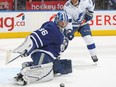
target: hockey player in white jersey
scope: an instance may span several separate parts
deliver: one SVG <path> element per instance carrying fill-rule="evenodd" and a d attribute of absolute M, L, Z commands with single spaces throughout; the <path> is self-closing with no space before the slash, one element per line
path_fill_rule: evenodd
<path fill-rule="evenodd" d="M 92 20 L 94 12 L 94 9 L 95 5 L 94 0 L 70 0 L 66 2 L 64 6 L 64 10 L 67 12 L 70 24 L 69 22 L 67 26 L 66 25 L 65 35 L 70 39 L 68 40 L 72 40 L 74 36 L 73 34 L 76 30 L 77 31 L 80 33 L 86 44 L 90 54 L 93 61 L 93 62 L 97 62 L 98 60 L 96 52 L 96 47 L 94 41 L 93 41 L 91 32 L 90 27 L 88 23 L 88 21 Z"/>
<path fill-rule="evenodd" d="M 62 32 L 64 28 L 68 23 L 68 17 L 65 12 L 60 12 L 55 16 L 55 20 L 53 21 L 48 21 L 42 24 L 42 26 L 38 29 L 30 34 L 26 39 L 22 45 L 21 43 L 21 45 L 12 51 L 15 53 L 19 53 L 24 57 L 31 55 L 30 56 L 32 60 L 31 62 L 26 62 L 22 63 L 22 68 L 20 73 L 14 78 L 17 83 L 23 85 L 25 85 L 34 82 L 43 82 L 47 81 L 52 80 L 55 74 L 67 74 L 72 72 L 71 61 L 72 60 L 63 59 L 59 59 L 60 53 L 65 51 L 64 50 L 67 48 L 68 44 L 68 39 L 65 37 L 64 36 Z"/>

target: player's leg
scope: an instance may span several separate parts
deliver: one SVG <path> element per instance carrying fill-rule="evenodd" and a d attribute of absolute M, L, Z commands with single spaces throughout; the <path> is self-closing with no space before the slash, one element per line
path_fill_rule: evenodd
<path fill-rule="evenodd" d="M 45 64 L 49 62 L 53 62 L 53 68 L 54 74 L 60 73 L 61 74 L 67 74 L 72 72 L 72 69 L 71 60 L 63 59 L 64 60 L 57 59 L 54 57 L 53 59 L 52 55 L 51 57 L 49 53 L 49 55 L 43 52 L 42 54 L 39 50 L 36 50 L 31 56 L 32 59 L 35 65 Z M 39 55 L 39 56 L 38 57 L 38 55 Z"/>
<path fill-rule="evenodd" d="M 28 83 L 37 81 L 41 82 L 39 81 L 47 81 L 53 79 L 54 74 L 59 73 L 63 74 L 67 74 L 72 72 L 71 60 L 61 60 L 55 59 L 49 55 L 43 52 L 38 51 L 34 51 L 36 52 L 32 53 L 31 57 L 33 61 L 34 62 L 24 62 L 22 65 L 21 73 L 18 74 L 15 78 L 15 79 L 17 82 L 18 83 L 24 85 L 26 85 Z"/>
<path fill-rule="evenodd" d="M 52 55 L 48 52 L 47 54 L 47 51 L 36 49 L 38 50 L 34 50 L 31 55 L 31 57 L 35 65 L 39 65 L 44 64 L 51 62 L 53 62 L 55 60 L 53 59 L 57 57 L 50 56 Z"/>
<path fill-rule="evenodd" d="M 50 57 L 50 56 L 43 52 L 39 52 L 37 51 L 33 53 L 32 53 L 31 57 L 33 61 L 34 62 L 26 62 L 22 63 L 22 68 L 20 73 L 16 75 L 18 76 L 15 77 L 15 81 L 18 81 L 16 82 L 22 85 L 26 85 L 28 83 L 37 81 L 41 82 L 39 81 L 47 81 L 53 79 L 53 66 L 52 59 L 54 59 Z"/>
<path fill-rule="evenodd" d="M 15 78 L 16 82 L 21 85 L 24 85 L 29 84 L 35 82 L 43 82 L 47 81 L 52 80 L 54 76 L 53 71 L 53 64 L 51 61 L 50 63 L 38 65 L 30 66 L 26 67 L 20 70 L 22 71 L 18 74 L 17 75 Z"/>
<path fill-rule="evenodd" d="M 96 52 L 96 47 L 94 42 L 92 36 L 89 24 L 87 24 L 83 26 L 77 31 L 79 31 L 86 44 L 90 54 L 93 61 L 93 62 L 97 62 L 98 60 Z"/>
<path fill-rule="evenodd" d="M 21 73 L 23 76 L 24 81 L 28 83 L 29 85 L 29 83 L 38 82 L 43 82 L 47 81 L 52 80 L 54 76 L 53 71 L 53 63 L 51 62 L 49 63 L 38 65 L 36 65 L 24 68 L 25 69 L 21 70 Z"/>

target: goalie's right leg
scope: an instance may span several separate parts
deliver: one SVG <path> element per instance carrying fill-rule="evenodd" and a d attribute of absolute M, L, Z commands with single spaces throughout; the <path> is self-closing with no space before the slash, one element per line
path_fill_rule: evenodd
<path fill-rule="evenodd" d="M 40 65 L 30 66 L 25 68 L 21 70 L 20 76 L 23 76 L 20 78 L 21 79 L 17 81 L 18 84 L 23 85 L 29 84 L 35 82 L 39 81 L 37 82 L 43 82 L 47 81 L 52 80 L 54 76 L 53 73 L 53 63 L 51 62 L 49 63 Z"/>
<path fill-rule="evenodd" d="M 18 73 L 16 77 L 14 77 L 14 79 L 18 84 L 22 85 L 26 85 L 27 83 L 28 82 L 24 81 L 23 76 L 21 73 Z"/>

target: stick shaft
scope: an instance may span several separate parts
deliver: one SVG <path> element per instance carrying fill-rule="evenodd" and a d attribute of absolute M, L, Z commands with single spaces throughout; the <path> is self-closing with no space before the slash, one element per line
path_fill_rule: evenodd
<path fill-rule="evenodd" d="M 84 21 L 79 25 L 77 29 L 75 29 L 72 33 L 73 36 L 74 34 L 82 25 L 83 24 L 87 21 L 86 20 L 82 20 Z"/>
<path fill-rule="evenodd" d="M 11 63 L 12 62 L 22 56 L 20 55 L 18 55 L 18 56 L 7 62 L 7 64 Z"/>

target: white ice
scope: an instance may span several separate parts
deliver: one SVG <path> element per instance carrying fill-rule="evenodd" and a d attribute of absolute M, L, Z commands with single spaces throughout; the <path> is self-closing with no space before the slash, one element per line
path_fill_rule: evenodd
<path fill-rule="evenodd" d="M 94 41 L 95 41 L 97 49 L 97 53 L 99 60 L 97 63 L 93 63 L 92 59 L 90 57 L 89 53 L 83 40 L 81 37 L 75 37 L 69 44 L 69 46 L 67 50 L 62 54 L 62 58 L 65 59 L 65 58 L 70 59 L 72 60 L 73 68 L 73 72 L 70 74 L 64 75 L 59 77 L 55 77 L 53 80 L 46 82 L 40 83 L 36 83 L 25 86 L 26 87 L 59 87 L 60 82 L 65 84 L 65 87 L 116 87 L 116 36 L 95 36 L 97 37 L 93 37 Z M 27 61 L 31 60 L 29 57 L 25 58 L 20 58 L 7 65 L 5 65 L 6 53 L 7 50 L 11 50 L 20 45 L 24 40 L 24 38 L 18 38 L 16 39 L 0 39 L 0 87 L 20 87 L 20 86 L 13 83 L 12 78 L 20 71 L 21 67 L 21 63 Z"/>

